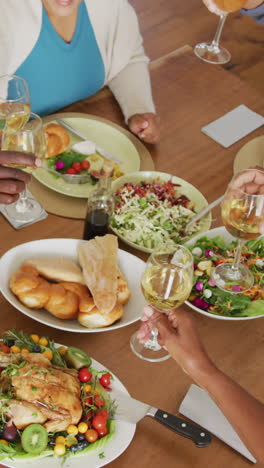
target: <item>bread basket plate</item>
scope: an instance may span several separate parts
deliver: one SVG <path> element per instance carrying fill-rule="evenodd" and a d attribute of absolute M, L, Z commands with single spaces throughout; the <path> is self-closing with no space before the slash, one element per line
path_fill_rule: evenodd
<path fill-rule="evenodd" d="M 174 183 L 179 185 L 177 192 L 186 196 L 193 202 L 196 213 L 209 204 L 206 199 L 198 189 L 183 179 L 166 173 L 154 171 L 138 171 L 123 176 L 112 182 L 112 190 L 114 194 L 122 186 L 127 183 L 139 184 L 143 181 L 147 182 L 151 182 L 157 179 L 162 183 L 166 182 L 170 180 Z M 135 249 L 148 253 L 152 253 L 153 249 L 129 240 L 118 228 L 111 226 L 112 231 L 124 242 Z M 209 230 L 211 223 L 211 213 L 208 213 L 200 222 L 200 229 L 193 235 Z M 141 226 L 141 232 L 144 232 L 146 228 L 145 224 Z M 139 224 L 136 216 L 134 219 L 135 224 Z M 129 213 L 129 208 L 126 212 Z"/>
<path fill-rule="evenodd" d="M 140 286 L 140 279 L 145 267 L 145 263 L 140 259 L 135 256 L 120 249 L 118 251 L 118 260 L 119 266 L 123 274 L 126 279 L 131 292 L 131 296 L 128 302 L 124 307 L 125 312 L 121 320 L 108 327 L 92 329 L 83 327 L 77 320 L 60 320 L 43 309 L 35 310 L 24 306 L 16 297 L 9 288 L 9 276 L 17 270 L 24 260 L 35 257 L 63 257 L 71 259 L 77 262 L 77 250 L 80 243 L 85 241 L 73 239 L 44 239 L 18 245 L 5 253 L 0 260 L 0 289 L 5 299 L 18 310 L 32 319 L 51 327 L 71 332 L 86 333 L 103 332 L 117 329 L 128 325 L 140 319 L 145 302 Z"/>
<path fill-rule="evenodd" d="M 106 465 L 121 455 L 131 443 L 136 429 L 136 424 L 116 419 L 114 431 L 113 435 L 108 439 L 99 439 L 94 445 L 90 445 L 88 452 L 70 455 L 64 462 L 63 457 L 49 456 L 38 456 L 14 459 L 7 459 L 1 460 L 1 466 L 13 468 L 46 468 L 48 463 L 48 468 L 80 468 L 86 466 L 90 468 L 99 468 Z M 114 378 L 111 384 L 111 399 L 116 401 L 118 406 L 118 395 L 120 392 L 130 397 L 126 388 L 118 378 L 109 370 Z M 108 370 L 108 369 L 97 361 L 92 358 L 92 367 L 99 371 Z"/>
<path fill-rule="evenodd" d="M 115 126 L 110 122 L 105 119 L 96 118 L 92 116 L 78 117 L 65 117 L 63 113 L 57 116 L 63 119 L 69 124 L 93 141 L 113 155 L 122 162 L 119 169 L 126 174 L 140 169 L 140 157 L 138 148 L 134 144 L 132 139 L 128 137 L 121 127 Z M 97 187 L 93 185 L 90 182 L 82 184 L 69 184 L 60 177 L 57 178 L 46 170 L 37 169 L 33 172 L 33 176 L 43 185 L 56 192 L 73 197 L 83 198 L 87 198 L 92 191 Z M 82 140 L 69 132 L 71 139 L 69 147 Z M 52 122 L 56 123 L 55 115 L 43 119 L 44 123 Z M 98 164 L 94 162 L 95 166 L 90 168 L 98 171 Z M 48 166 L 45 160 L 43 165 Z"/>
<path fill-rule="evenodd" d="M 232 321 L 235 321 L 255 319 L 263 317 L 264 315 L 244 316 L 228 316 L 220 314 L 214 314 L 195 306 L 193 303 L 187 300 L 185 303 L 194 310 L 199 313 L 213 319 Z M 223 225 L 222 227 L 215 228 L 203 233 L 198 235 L 191 239 L 185 244 L 190 245 L 194 245 L 200 237 L 205 236 L 208 238 L 221 237 L 227 244 L 233 241 L 238 240 L 231 236 Z"/>

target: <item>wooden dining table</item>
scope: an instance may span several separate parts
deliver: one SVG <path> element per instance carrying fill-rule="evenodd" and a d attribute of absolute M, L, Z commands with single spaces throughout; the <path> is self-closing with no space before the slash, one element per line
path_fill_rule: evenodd
<path fill-rule="evenodd" d="M 155 169 L 178 176 L 196 186 L 210 202 L 223 193 L 233 173 L 233 160 L 239 149 L 249 140 L 264 133 L 260 128 L 228 148 L 224 148 L 201 132 L 202 127 L 243 103 L 256 112 L 264 114 L 264 99 L 240 79 L 220 67 L 204 63 L 194 56 L 191 47 L 185 46 L 155 60 L 150 64 L 154 98 L 162 123 L 162 141 L 155 146 L 147 145 L 155 164 Z M 138 327 L 138 323 L 111 331 L 103 330 L 99 333 L 72 333 L 45 326 L 22 314 L 0 296 L 1 319 L 0 332 L 12 328 L 22 329 L 27 332 L 47 336 L 62 344 L 80 347 L 113 372 L 123 383 L 134 398 L 177 415 L 179 406 L 192 382 L 172 358 L 160 363 L 146 362 L 136 357 L 130 350 L 129 339 Z M 247 468 L 251 462 L 214 436 L 209 447 L 198 449 L 191 440 L 178 435 L 148 418 L 144 418 L 137 426 L 135 435 L 129 447 L 115 460 L 110 463 L 110 467 L 165 468 Z M 264 319 L 225 321 L 201 315 L 184 305 L 184 309 L 193 316 L 204 345 L 212 359 L 220 368 L 256 397 L 264 402 L 263 355 Z M 15 231 L 4 218 L 0 218 L 0 256 L 16 245 L 33 240 L 51 238 L 82 238 L 83 220 L 65 218 L 49 214 L 47 219 Z M 66 112 L 83 112 L 106 118 L 125 128 L 119 107 L 108 90 L 103 90 L 95 96 L 67 107 Z M 212 228 L 221 225 L 220 211 L 217 207 L 213 212 Z M 119 242 L 119 247 L 146 260 L 146 255 Z"/>

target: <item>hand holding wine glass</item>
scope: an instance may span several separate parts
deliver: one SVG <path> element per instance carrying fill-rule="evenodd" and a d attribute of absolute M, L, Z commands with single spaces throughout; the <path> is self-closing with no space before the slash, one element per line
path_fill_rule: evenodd
<path fill-rule="evenodd" d="M 188 297 L 192 289 L 193 267 L 193 262 L 192 255 L 186 247 L 169 242 L 159 246 L 150 256 L 146 264 L 145 270 L 142 276 L 141 283 L 142 290 L 145 297 L 149 304 L 153 306 L 160 312 L 166 313 L 182 304 Z M 160 346 L 157 337 L 159 332 L 154 327 L 151 331 L 151 338 L 144 344 L 138 339 L 137 332 L 132 336 L 130 344 L 133 351 L 139 358 L 153 362 L 162 361 L 170 357 L 167 350 Z"/>
<path fill-rule="evenodd" d="M 264 174 L 263 170 L 253 169 L 249 169 L 240 173 L 233 178 L 230 183 L 225 194 L 221 209 L 223 222 L 226 228 L 234 237 L 238 238 L 238 243 L 233 263 L 226 262 L 217 266 L 213 274 L 216 284 L 220 289 L 227 290 L 234 293 L 246 291 L 254 284 L 254 278 L 247 266 L 241 263 L 241 254 L 244 241 L 257 238 L 264 232 Z"/>
<path fill-rule="evenodd" d="M 27 122 L 23 127 L 18 130 L 6 124 L 2 138 L 2 146 L 3 150 L 10 151 L 10 156 L 7 165 L 13 167 L 13 152 L 30 153 L 40 159 L 44 157 L 46 149 L 46 137 L 41 118 L 37 114 L 31 113 Z M 21 222 L 29 222 L 39 217 L 42 211 L 41 205 L 34 199 L 28 197 L 26 187 L 25 190 L 21 192 L 18 202 L 9 205 L 4 209 L 9 217 Z M 20 168 L 28 172 L 34 169 L 34 166 L 23 166 L 23 162 L 28 160 L 21 158 Z M 37 159 L 37 166 L 39 163 Z"/>

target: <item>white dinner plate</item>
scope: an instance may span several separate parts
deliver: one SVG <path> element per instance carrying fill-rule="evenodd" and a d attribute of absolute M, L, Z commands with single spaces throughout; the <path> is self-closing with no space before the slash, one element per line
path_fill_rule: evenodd
<path fill-rule="evenodd" d="M 218 236 L 222 237 L 225 242 L 229 243 L 233 241 L 238 240 L 230 235 L 223 225 L 222 227 L 215 228 L 203 233 L 196 236 L 190 240 L 185 244 L 189 245 L 193 245 L 201 237 L 205 236 L 209 238 L 213 238 Z M 185 303 L 194 310 L 204 315 L 213 319 L 226 320 L 232 321 L 245 320 L 255 319 L 263 317 L 262 315 L 246 317 L 232 317 L 221 315 L 216 315 L 201 309 L 197 307 L 187 300 Z"/>
<path fill-rule="evenodd" d="M 63 457 L 57 457 L 53 456 L 43 457 L 39 456 L 32 459 L 27 459 L 1 460 L 0 464 L 7 467 L 14 468 L 48 468 L 75 468 L 82 468 L 86 467 L 93 468 L 100 468 L 111 462 L 123 453 L 132 441 L 136 428 L 136 424 L 131 423 L 119 420 L 116 420 L 115 425 L 115 431 L 112 437 L 108 440 L 101 439 L 97 445 L 97 441 L 95 447 L 91 447 L 91 450 L 83 454 L 80 453 L 71 455 L 64 460 Z M 118 406 L 118 396 L 115 396 L 115 392 L 121 392 L 129 396 L 129 394 L 122 382 L 109 370 L 114 378 L 111 384 L 112 390 L 111 395 L 111 399 L 116 401 Z M 92 367 L 99 371 L 107 369 L 101 364 L 95 360 L 92 360 Z"/>
<path fill-rule="evenodd" d="M 122 250 L 118 249 L 118 260 L 120 268 L 126 279 L 131 292 L 131 296 L 128 302 L 124 307 L 125 311 L 124 315 L 121 320 L 108 327 L 93 329 L 83 327 L 77 320 L 60 320 L 43 309 L 36 310 L 28 308 L 22 304 L 12 292 L 9 287 L 9 279 L 12 273 L 18 270 L 24 260 L 35 257 L 67 257 L 77 262 L 77 249 L 80 244 L 85 241 L 73 239 L 44 239 L 18 245 L 5 253 L 0 260 L 0 289 L 4 297 L 17 309 L 34 320 L 54 328 L 72 332 L 85 333 L 103 332 L 112 330 L 126 326 L 140 319 L 145 302 L 140 285 L 140 279 L 145 267 L 145 263 L 140 259 L 133 255 Z"/>

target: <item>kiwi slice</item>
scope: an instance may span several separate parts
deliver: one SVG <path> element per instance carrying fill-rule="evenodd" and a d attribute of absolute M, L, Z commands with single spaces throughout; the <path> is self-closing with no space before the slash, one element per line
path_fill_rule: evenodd
<path fill-rule="evenodd" d="M 40 424 L 31 424 L 26 427 L 23 431 L 21 438 L 21 443 L 24 450 L 28 453 L 36 455 L 41 453 L 46 449 L 48 442 L 48 434 L 45 428 Z"/>
<path fill-rule="evenodd" d="M 66 352 L 64 356 L 64 358 L 68 366 L 77 370 L 83 367 L 88 367 L 91 365 L 92 361 L 89 355 L 88 355 L 82 350 L 78 348 L 74 347 L 68 347 Z"/>

